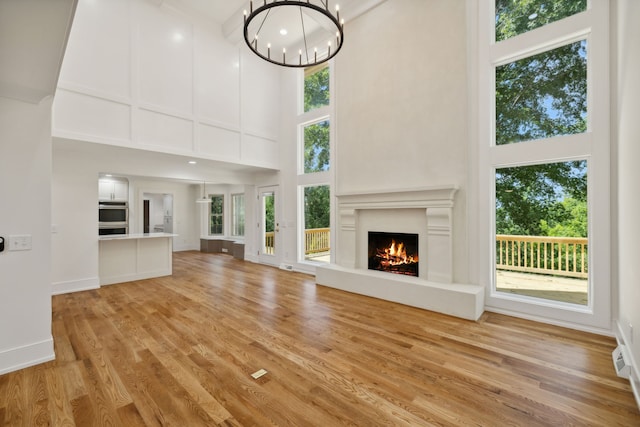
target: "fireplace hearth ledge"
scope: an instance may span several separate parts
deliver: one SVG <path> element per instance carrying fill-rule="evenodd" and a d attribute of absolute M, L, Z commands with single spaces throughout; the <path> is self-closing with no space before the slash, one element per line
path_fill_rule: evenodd
<path fill-rule="evenodd" d="M 403 304 L 470 320 L 477 321 L 484 311 L 484 288 L 479 285 L 450 283 L 440 283 L 428 281 L 419 278 L 376 271 L 349 268 L 333 264 L 325 266 L 317 266 L 316 271 L 316 284 Z"/>

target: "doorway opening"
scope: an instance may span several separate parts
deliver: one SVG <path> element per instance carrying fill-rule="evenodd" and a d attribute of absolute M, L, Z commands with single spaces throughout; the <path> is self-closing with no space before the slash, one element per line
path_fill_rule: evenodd
<path fill-rule="evenodd" d="M 143 195 L 143 233 L 157 233 L 161 232 L 168 233 L 173 233 L 173 195 L 164 193 L 145 193 Z"/>

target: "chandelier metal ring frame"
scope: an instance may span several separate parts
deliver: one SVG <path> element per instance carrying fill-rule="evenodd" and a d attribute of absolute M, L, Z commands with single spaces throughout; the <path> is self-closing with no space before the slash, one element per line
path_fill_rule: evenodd
<path fill-rule="evenodd" d="M 253 9 L 253 1 L 250 2 L 250 10 L 249 15 L 245 10 L 244 17 L 244 38 L 247 45 L 256 55 L 265 60 L 276 65 L 295 68 L 301 68 L 313 66 L 327 61 L 334 57 L 339 52 L 343 45 L 344 37 L 343 27 L 344 25 L 344 20 L 340 21 L 338 9 L 335 17 L 329 10 L 329 2 L 321 0 L 322 6 L 318 6 L 308 0 L 304 1 L 286 0 L 274 0 L 270 3 L 265 0 L 263 0 L 263 5 Z M 300 8 L 300 18 L 302 29 L 304 48 L 299 49 L 297 61 L 294 55 L 289 55 L 289 59 L 293 56 L 294 60 L 287 63 L 286 48 L 283 48 L 281 61 L 271 54 L 271 48 L 267 46 L 267 55 L 262 54 L 258 48 L 259 34 L 272 9 L 284 6 L 291 6 Z M 309 9 L 321 14 L 325 18 L 329 20 L 335 27 L 336 48 L 331 50 L 331 39 L 328 43 L 326 55 L 322 52 L 319 58 L 316 50 L 311 58 L 309 56 L 309 48 L 307 45 L 307 36 L 305 29 L 303 14 L 302 12 L 303 8 Z M 249 26 L 252 21 L 264 13 L 264 16 L 257 31 L 251 39 L 249 36 Z M 303 61 L 303 51 L 305 52 Z"/>

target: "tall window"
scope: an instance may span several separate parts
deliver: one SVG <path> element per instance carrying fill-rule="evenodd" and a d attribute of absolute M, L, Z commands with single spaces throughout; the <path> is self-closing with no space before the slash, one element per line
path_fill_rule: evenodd
<path fill-rule="evenodd" d="M 305 69 L 304 76 L 304 112 L 307 112 L 317 108 L 329 106 L 330 102 L 330 78 L 328 65 L 326 63 Z"/>
<path fill-rule="evenodd" d="M 607 247 L 609 221 L 608 210 L 608 82 L 608 0 L 599 2 L 552 0 L 495 0 L 479 3 L 479 61 L 480 67 L 479 94 L 480 146 L 479 151 L 480 193 L 480 219 L 485 218 L 489 224 L 485 242 L 495 249 L 486 252 L 487 274 L 491 278 L 487 306 L 588 325 L 605 325 L 610 316 Z"/>
<path fill-rule="evenodd" d="M 326 185 L 304 187 L 303 191 L 304 203 L 304 244 L 305 250 L 303 259 L 321 262 L 329 262 L 330 246 L 330 187 Z"/>
<path fill-rule="evenodd" d="M 305 174 L 310 173 L 325 171 L 329 170 L 330 164 L 330 127 L 328 119 L 305 126 L 303 131 L 304 147 L 303 169 Z"/>
<path fill-rule="evenodd" d="M 331 186 L 332 178 L 330 174 L 331 156 L 331 140 L 332 136 L 331 121 L 332 114 L 330 88 L 331 77 L 329 65 L 325 63 L 315 67 L 307 68 L 304 73 L 304 81 L 301 89 L 303 105 L 302 112 L 299 117 L 299 171 L 298 175 L 299 193 L 299 216 L 300 230 L 299 259 L 317 262 L 330 262 Z"/>
<path fill-rule="evenodd" d="M 495 75 L 496 87 L 496 144 L 501 145 L 526 141 L 530 141 L 564 135 L 583 133 L 587 130 L 587 41 L 583 39 L 566 45 L 496 67 Z"/>
<path fill-rule="evenodd" d="M 234 194 L 231 196 L 232 222 L 232 236 L 244 236 L 245 232 L 245 201 L 244 194 Z"/>
<path fill-rule="evenodd" d="M 224 225 L 223 221 L 224 215 L 224 195 L 210 195 L 211 201 L 210 214 L 210 218 L 209 235 L 224 235 Z"/>

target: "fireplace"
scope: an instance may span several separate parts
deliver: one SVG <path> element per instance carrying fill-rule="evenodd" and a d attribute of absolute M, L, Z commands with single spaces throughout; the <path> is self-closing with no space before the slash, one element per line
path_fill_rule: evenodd
<path fill-rule="evenodd" d="M 457 186 L 442 186 L 391 191 L 347 193 L 337 194 L 338 220 L 335 253 L 336 263 L 316 267 L 316 283 L 344 290 L 477 321 L 483 312 L 485 288 L 481 285 L 453 283 L 453 265 L 454 261 L 453 240 L 454 196 L 457 190 Z M 385 274 L 370 269 L 370 255 L 377 252 L 369 248 L 374 237 L 380 240 L 374 245 L 381 248 L 383 253 L 395 242 L 395 247 L 402 242 L 408 256 L 422 257 L 419 267 L 416 258 L 414 277 L 404 274 Z"/>
<path fill-rule="evenodd" d="M 368 269 L 411 276 L 419 277 L 418 234 L 400 233 L 378 232 L 368 231 Z"/>

